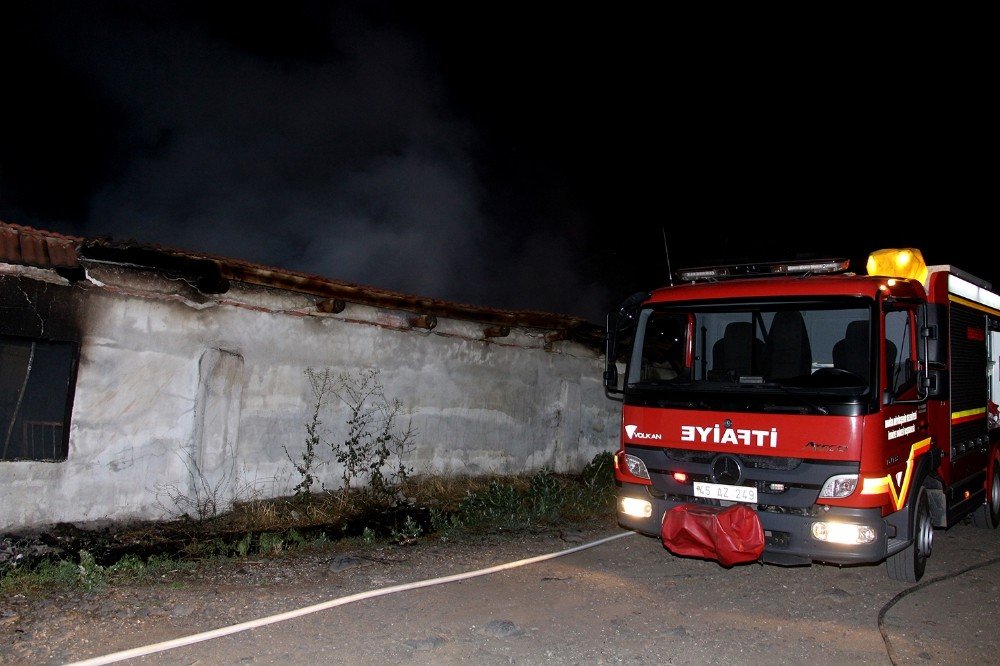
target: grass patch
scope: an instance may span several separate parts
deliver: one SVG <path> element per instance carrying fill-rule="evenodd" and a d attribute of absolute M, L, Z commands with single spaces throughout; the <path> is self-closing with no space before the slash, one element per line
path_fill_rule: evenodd
<path fill-rule="evenodd" d="M 321 549 L 346 538 L 359 548 L 385 544 L 405 546 L 424 538 L 457 539 L 491 533 L 512 533 L 614 520 L 616 489 L 610 452 L 598 454 L 578 475 L 558 474 L 546 468 L 532 474 L 506 476 L 450 477 L 422 476 L 407 477 L 392 496 L 362 488 L 344 492 L 321 492 L 267 500 L 260 499 L 234 504 L 230 512 L 206 520 L 160 523 L 130 528 L 114 535 L 122 543 L 135 548 L 110 562 L 91 553 L 101 551 L 96 547 L 79 547 L 71 553 L 29 561 L 17 555 L 15 545 L 5 541 L 7 559 L 0 562 L 0 594 L 32 594 L 58 589 L 91 590 L 117 583 L 130 584 L 158 581 L 165 573 L 196 566 L 197 561 L 222 558 L 279 557 L 289 553 Z M 140 555 L 157 549 L 154 555 Z"/>
<path fill-rule="evenodd" d="M 193 563 L 166 556 L 151 556 L 145 559 L 132 555 L 127 555 L 111 566 L 99 565 L 89 551 L 81 550 L 75 559 L 61 559 L 42 560 L 33 566 L 16 566 L 8 567 L 0 572 L 0 596 L 18 594 L 34 596 L 52 591 L 71 590 L 91 591 L 116 584 L 126 584 L 150 581 L 170 572 L 193 567 Z"/>

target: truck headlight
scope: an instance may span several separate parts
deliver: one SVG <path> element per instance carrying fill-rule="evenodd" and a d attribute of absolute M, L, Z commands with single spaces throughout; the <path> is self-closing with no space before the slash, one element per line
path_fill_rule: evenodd
<path fill-rule="evenodd" d="M 849 496 L 854 492 L 858 484 L 858 475 L 854 474 L 847 474 L 843 475 L 836 475 L 828 478 L 824 484 L 819 494 L 819 498 L 840 498 Z"/>
<path fill-rule="evenodd" d="M 876 537 L 876 530 L 870 526 L 850 523 L 828 522 L 814 522 L 811 527 L 812 536 L 817 540 L 841 544 L 865 544 L 873 542 Z"/>
<path fill-rule="evenodd" d="M 652 507 L 650 501 L 629 497 L 622 497 L 620 504 L 621 512 L 632 517 L 646 518 L 651 516 L 652 512 Z"/>

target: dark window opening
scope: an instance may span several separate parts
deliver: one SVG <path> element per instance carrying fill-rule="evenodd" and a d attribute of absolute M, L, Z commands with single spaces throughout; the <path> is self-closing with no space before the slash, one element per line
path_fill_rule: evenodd
<path fill-rule="evenodd" d="M 69 342 L 57 342 L 0 335 L 0 460 L 64 461 L 67 457 L 69 425 L 75 369 L 76 345 Z"/>

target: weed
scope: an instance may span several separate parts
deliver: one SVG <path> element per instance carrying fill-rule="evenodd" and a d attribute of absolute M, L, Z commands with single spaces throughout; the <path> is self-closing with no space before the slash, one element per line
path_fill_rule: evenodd
<path fill-rule="evenodd" d="M 530 507 L 530 513 L 532 517 L 546 522 L 551 522 L 558 519 L 560 510 L 566 498 L 566 493 L 564 493 L 554 473 L 548 469 L 542 469 L 531 477 L 527 500 Z"/>
<path fill-rule="evenodd" d="M 614 514 L 617 487 L 615 486 L 613 459 L 611 452 L 602 452 L 594 457 L 584 468 L 580 475 L 580 484 L 574 491 L 572 499 L 565 506 L 567 518 L 584 520 L 593 515 Z"/>
<path fill-rule="evenodd" d="M 464 525 L 460 517 L 456 514 L 447 512 L 438 508 L 430 508 L 430 529 L 432 533 L 436 533 L 446 537 L 460 530 Z"/>
<path fill-rule="evenodd" d="M 295 528 L 291 528 L 285 535 L 285 546 L 293 548 L 314 548 L 322 546 L 330 542 L 330 539 L 324 531 L 318 531 L 311 535 L 304 534 Z"/>
<path fill-rule="evenodd" d="M 228 557 L 233 551 L 233 545 L 220 537 L 216 537 L 208 539 L 196 539 L 189 543 L 187 550 L 190 555 L 199 558 Z"/>
<path fill-rule="evenodd" d="M 144 561 L 136 555 L 128 554 L 114 564 L 105 568 L 109 579 L 118 582 L 138 582 L 158 577 L 180 568 L 189 568 L 192 564 L 180 562 L 172 558 L 161 555 L 153 555 Z"/>
<path fill-rule="evenodd" d="M 614 488 L 614 472 L 613 457 L 612 453 L 607 450 L 596 455 L 583 469 L 580 475 L 582 483 L 588 487 L 599 487 Z"/>
<path fill-rule="evenodd" d="M 45 560 L 33 568 L 23 568 L 6 572 L 0 579 L 0 593 L 4 596 L 15 593 L 26 594 L 53 588 L 93 590 L 104 586 L 108 578 L 105 568 L 97 564 L 92 554 L 83 548 L 78 554 L 79 560 L 75 562 L 61 559 L 57 561 Z"/>
<path fill-rule="evenodd" d="M 249 554 L 252 541 L 252 534 L 248 534 L 236 543 L 236 551 L 240 558 L 245 557 Z"/>
<path fill-rule="evenodd" d="M 155 490 L 158 503 L 171 513 L 201 522 L 217 515 L 228 507 L 220 496 L 228 481 L 228 474 L 213 482 L 205 476 L 199 468 L 192 454 L 188 453 L 186 457 L 178 454 L 187 469 L 188 477 L 187 488 L 182 488 L 176 483 L 157 483 Z M 172 504 L 172 509 L 166 502 Z"/>
<path fill-rule="evenodd" d="M 45 560 L 33 568 L 24 567 L 14 570 L 7 571 L 0 579 L 0 596 L 7 598 L 14 594 L 30 594 L 51 588 L 70 589 L 76 586 L 78 575 L 77 564 L 64 560 L 54 562 Z"/>
<path fill-rule="evenodd" d="M 85 550 L 80 550 L 79 555 L 80 561 L 78 565 L 79 583 L 82 588 L 86 590 L 91 590 L 103 586 L 106 581 L 106 574 L 103 566 L 97 564 L 92 554 Z"/>
<path fill-rule="evenodd" d="M 258 547 L 258 552 L 263 555 L 278 555 L 282 550 L 284 545 L 284 541 L 281 535 L 273 533 L 262 533 L 259 538 Z"/>
<path fill-rule="evenodd" d="M 154 491 L 159 505 L 164 512 L 200 524 L 229 511 L 239 503 L 252 503 L 260 493 L 260 480 L 256 479 L 248 480 L 245 476 L 248 470 L 238 470 L 236 466 L 236 456 L 231 447 L 227 446 L 225 454 L 229 467 L 212 478 L 205 474 L 199 466 L 193 453 L 189 451 L 185 454 L 177 454 L 185 466 L 188 478 L 186 484 L 173 483 L 156 483 Z"/>
<path fill-rule="evenodd" d="M 135 555 L 126 555 L 117 562 L 107 567 L 97 564 L 92 554 L 84 549 L 79 551 L 79 560 L 75 562 L 63 559 L 42 561 L 33 568 L 27 568 L 0 576 L 0 596 L 17 593 L 24 594 L 40 593 L 52 589 L 82 589 L 88 591 L 102 588 L 111 583 L 134 583 L 158 578 L 169 572 L 193 567 L 192 563 L 179 561 L 163 556 L 151 556 L 145 561 Z"/>
<path fill-rule="evenodd" d="M 305 449 L 295 456 L 285 447 L 285 453 L 301 479 L 293 488 L 294 497 L 304 504 L 317 482 L 316 470 L 327 462 L 320 459 L 319 452 L 323 447 L 322 414 L 334 399 L 347 410 L 345 422 L 346 430 L 341 441 L 326 441 L 334 459 L 341 467 L 341 494 L 349 498 L 355 490 L 366 488 L 367 492 L 382 500 L 395 497 L 396 491 L 412 475 L 413 469 L 405 464 L 404 457 L 414 443 L 416 431 L 412 424 L 411 415 L 398 399 L 389 399 L 385 394 L 378 369 L 359 370 L 356 374 L 344 373 L 334 376 L 329 368 L 318 370 L 307 368 L 305 372 L 309 380 L 313 397 L 311 414 L 306 426 Z"/>
<path fill-rule="evenodd" d="M 293 489 L 296 498 L 301 501 L 308 497 L 317 480 L 315 476 L 315 468 L 318 464 L 316 459 L 317 451 L 321 444 L 321 438 L 319 430 L 322 423 L 320 416 L 321 410 L 329 401 L 333 386 L 333 378 L 329 369 L 324 369 L 321 373 L 310 368 L 306 368 L 305 373 L 309 379 L 314 399 L 312 415 L 306 426 L 305 451 L 300 454 L 298 462 L 290 453 L 287 448 L 283 446 L 286 456 L 293 465 L 301 478 L 299 482 Z"/>
<path fill-rule="evenodd" d="M 390 537 L 399 545 L 409 545 L 415 542 L 424 532 L 412 515 L 407 515 L 400 530 L 392 529 Z"/>
<path fill-rule="evenodd" d="M 439 507 L 431 513 L 431 527 L 436 532 L 452 533 L 458 529 L 473 531 L 529 529 L 539 524 L 553 525 L 568 522 L 587 520 L 597 515 L 613 515 L 616 488 L 607 455 L 599 454 L 589 463 L 579 477 L 561 476 L 548 469 L 540 470 L 529 477 L 514 477 L 503 480 L 491 479 L 485 488 L 469 490 L 451 515 Z"/>
<path fill-rule="evenodd" d="M 146 566 L 144 561 L 136 555 L 128 554 L 117 562 L 107 568 L 108 574 L 117 574 L 122 577 L 136 577 L 142 573 Z"/>
<path fill-rule="evenodd" d="M 457 516 L 466 527 L 480 530 L 484 528 L 511 529 L 521 523 L 523 514 L 522 496 L 513 485 L 493 480 L 485 491 L 477 492 L 470 492 L 457 508 Z"/>
<path fill-rule="evenodd" d="M 397 418 L 407 415 L 399 399 L 390 400 L 385 395 L 378 369 L 360 370 L 356 377 L 344 372 L 338 376 L 336 388 L 330 390 L 348 410 L 347 432 L 343 442 L 330 444 L 337 463 L 342 465 L 343 491 L 350 493 L 353 481 L 366 480 L 370 491 L 380 497 L 390 497 L 413 471 L 403 463 L 403 455 L 412 445 L 416 432 L 409 420 L 404 428 L 397 427 Z M 386 469 L 389 460 L 394 456 L 398 459 L 395 468 Z"/>

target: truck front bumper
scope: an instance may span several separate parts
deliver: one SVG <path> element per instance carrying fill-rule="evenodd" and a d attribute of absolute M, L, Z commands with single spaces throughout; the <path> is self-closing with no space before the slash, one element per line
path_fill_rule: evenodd
<path fill-rule="evenodd" d="M 878 509 L 857 509 L 820 505 L 809 515 L 784 511 L 762 510 L 755 505 L 748 505 L 755 510 L 764 531 L 765 548 L 761 558 L 765 562 L 782 565 L 807 565 L 813 562 L 845 564 L 878 563 L 886 558 L 889 527 Z M 625 483 L 618 492 L 618 521 L 621 526 L 650 536 L 660 537 L 663 518 L 667 511 L 691 502 L 656 497 L 649 492 L 647 486 Z M 843 543 L 817 538 L 814 534 L 843 535 L 847 526 L 859 526 L 858 531 L 871 538 L 863 543 Z M 624 498 L 649 502 L 652 508 L 649 516 L 628 515 L 622 509 Z M 825 524 L 814 529 L 816 522 Z"/>

